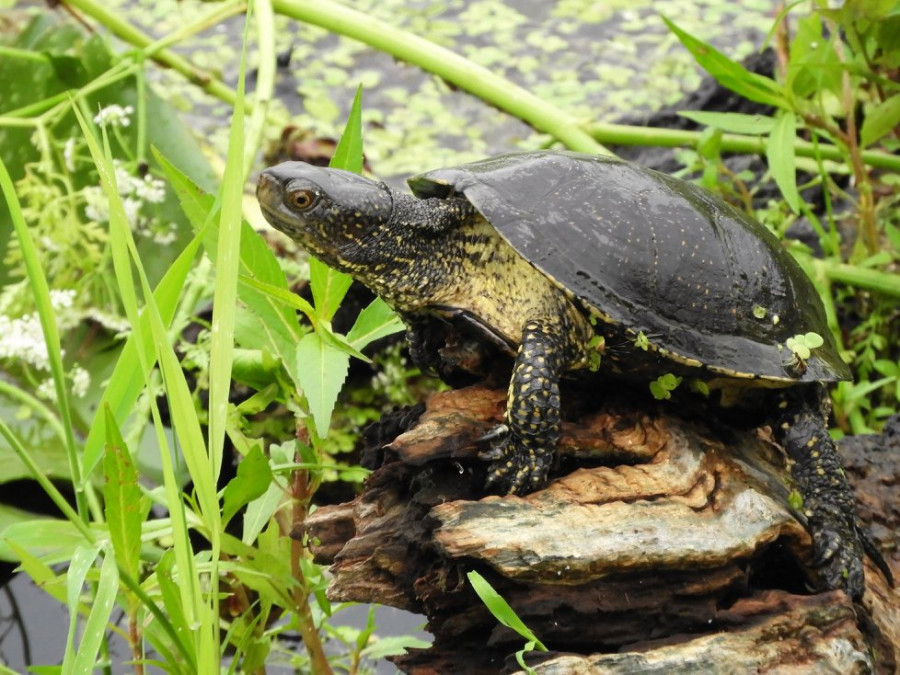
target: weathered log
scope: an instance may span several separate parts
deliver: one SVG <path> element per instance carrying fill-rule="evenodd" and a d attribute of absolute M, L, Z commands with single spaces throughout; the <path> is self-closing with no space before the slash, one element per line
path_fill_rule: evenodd
<path fill-rule="evenodd" d="M 659 409 L 621 407 L 594 412 L 564 425 L 553 479 L 546 488 L 524 497 L 484 496 L 484 464 L 478 460 L 478 439 L 501 418 L 505 401 L 504 391 L 472 386 L 432 396 L 420 418 L 388 421 L 386 438 L 376 439 L 378 466 L 354 502 L 317 510 L 297 531 L 307 537 L 317 561 L 333 565 L 329 597 L 339 601 L 376 602 L 426 614 L 435 644 L 394 661 L 406 673 L 491 673 L 519 671 L 512 654 L 522 647 L 523 639 L 497 623 L 467 584 L 466 571 L 481 571 L 553 653 L 528 655 L 537 673 L 736 672 L 894 672 L 900 660 L 900 596 L 872 566 L 867 566 L 865 604 L 857 607 L 840 591 L 812 595 L 807 589 L 811 543 L 790 504 L 787 459 L 763 431 L 742 431 L 678 419 Z"/>

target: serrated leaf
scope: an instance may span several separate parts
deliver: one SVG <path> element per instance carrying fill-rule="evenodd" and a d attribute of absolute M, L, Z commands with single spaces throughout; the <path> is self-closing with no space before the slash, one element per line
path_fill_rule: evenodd
<path fill-rule="evenodd" d="M 142 525 L 149 511 L 150 502 L 141 492 L 138 482 L 138 472 L 122 436 L 110 407 L 105 405 L 107 443 L 103 466 L 105 481 L 103 489 L 105 514 L 110 537 L 117 561 L 125 573 L 133 579 L 139 579 L 139 566 Z"/>
<path fill-rule="evenodd" d="M 295 376 L 305 396 L 319 436 L 324 437 L 327 433 L 335 403 L 347 374 L 350 355 L 325 342 L 317 333 L 310 333 L 303 337 L 297 345 L 296 354 Z"/>
<path fill-rule="evenodd" d="M 662 16 L 665 23 L 694 57 L 700 66 L 725 87 L 750 100 L 780 108 L 788 107 L 780 85 L 772 79 L 753 73 L 729 58 L 710 45 L 692 36 L 681 29 L 667 18 Z"/>
<path fill-rule="evenodd" d="M 381 298 L 377 298 L 368 305 L 358 316 L 356 321 L 346 337 L 351 346 L 359 350 L 374 341 L 405 329 L 405 325 L 397 314 L 381 299 Z"/>
<path fill-rule="evenodd" d="M 860 131 L 860 138 L 863 148 L 870 146 L 897 127 L 900 123 L 900 95 L 894 95 L 881 103 L 868 109 Z"/>
<path fill-rule="evenodd" d="M 540 651 L 547 651 L 546 647 L 522 621 L 503 597 L 476 571 L 467 572 L 467 577 L 473 589 L 494 617 L 503 625 L 515 631 L 528 641 L 534 642 Z"/>
<path fill-rule="evenodd" d="M 751 115 L 739 113 L 728 113 L 697 111 L 678 111 L 679 115 L 703 125 L 717 128 L 729 133 L 733 133 L 749 135 L 764 135 L 770 133 L 774 125 L 774 119 L 763 115 Z"/>
<path fill-rule="evenodd" d="M 771 173 L 784 198 L 794 213 L 800 213 L 800 198 L 796 183 L 796 162 L 794 146 L 796 139 L 796 120 L 794 112 L 784 112 L 776 121 L 767 143 L 766 155 Z"/>
<path fill-rule="evenodd" d="M 236 476 L 229 481 L 224 490 L 223 497 L 223 526 L 228 523 L 238 510 L 247 504 L 265 493 L 272 481 L 272 475 L 267 459 L 258 445 L 254 445 L 245 457 L 238 464 Z"/>

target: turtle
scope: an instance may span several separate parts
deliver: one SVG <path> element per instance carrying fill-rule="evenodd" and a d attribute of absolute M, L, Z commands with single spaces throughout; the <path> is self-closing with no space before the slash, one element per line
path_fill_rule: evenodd
<path fill-rule="evenodd" d="M 440 360 L 426 328 L 436 318 L 513 358 L 504 422 L 490 434 L 488 486 L 519 495 L 540 488 L 547 479 L 561 426 L 560 379 L 575 376 L 648 381 L 671 375 L 675 383 L 686 379 L 722 406 L 742 406 L 762 413 L 793 462 L 792 475 L 802 500 L 802 512 L 813 541 L 815 583 L 826 589 L 842 588 L 858 600 L 864 591 L 862 555 L 867 551 L 889 573 L 856 519 L 852 493 L 826 425 L 829 412 L 828 384 L 851 378 L 828 325 L 821 300 L 804 270 L 763 225 L 695 184 L 616 158 L 552 150 L 506 154 L 454 167 L 436 169 L 409 179 L 412 196 L 391 189 L 387 184 L 342 170 L 289 161 L 262 171 L 256 191 L 264 218 L 319 259 L 361 281 L 394 308 L 405 321 L 412 359 L 427 370 Z M 821 345 L 803 350 L 790 346 L 811 333 Z"/>

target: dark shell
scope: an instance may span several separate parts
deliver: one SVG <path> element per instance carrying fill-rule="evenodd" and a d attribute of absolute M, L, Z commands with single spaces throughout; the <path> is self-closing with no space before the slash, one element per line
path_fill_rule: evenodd
<path fill-rule="evenodd" d="M 635 332 L 642 331 L 658 347 L 726 374 L 796 381 L 837 381 L 851 377 L 828 328 L 822 303 L 809 278 L 770 232 L 749 217 L 695 185 L 631 163 L 604 157 L 549 151 L 506 155 L 452 168 L 434 170 L 409 180 L 417 197 L 446 197 L 463 193 L 519 254 L 587 305 Z M 786 365 L 792 355 L 783 345 L 789 337 L 815 331 L 825 339 L 824 345 L 814 351 L 803 374 Z"/>

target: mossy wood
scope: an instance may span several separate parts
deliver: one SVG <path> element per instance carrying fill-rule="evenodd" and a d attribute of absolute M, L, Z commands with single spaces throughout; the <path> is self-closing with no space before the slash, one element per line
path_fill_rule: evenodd
<path fill-rule="evenodd" d="M 519 672 L 512 654 L 522 647 L 522 638 L 495 622 L 466 582 L 466 571 L 479 570 L 552 652 L 529 654 L 528 661 L 539 674 L 681 672 L 894 672 L 900 662 L 900 592 L 888 587 L 882 575 L 867 562 L 864 604 L 856 605 L 841 591 L 809 594 L 811 538 L 789 505 L 789 472 L 784 454 L 765 430 L 738 432 L 682 420 L 658 410 L 618 402 L 564 423 L 550 485 L 527 496 L 484 496 L 477 439 L 504 415 L 505 391 L 479 386 L 433 395 L 421 417 L 418 410 L 395 414 L 368 432 L 367 462 L 376 468 L 361 494 L 351 503 L 319 508 L 295 533 L 306 538 L 318 562 L 333 565 L 329 596 L 336 601 L 376 602 L 426 614 L 435 645 L 395 659 L 402 672 L 421 674 Z M 864 509 L 869 519 L 897 509 L 896 503 L 875 504 L 871 498 Z M 893 475 L 868 475 L 873 482 L 896 481 L 900 457 L 894 457 Z M 896 573 L 900 556 L 890 560 Z"/>

